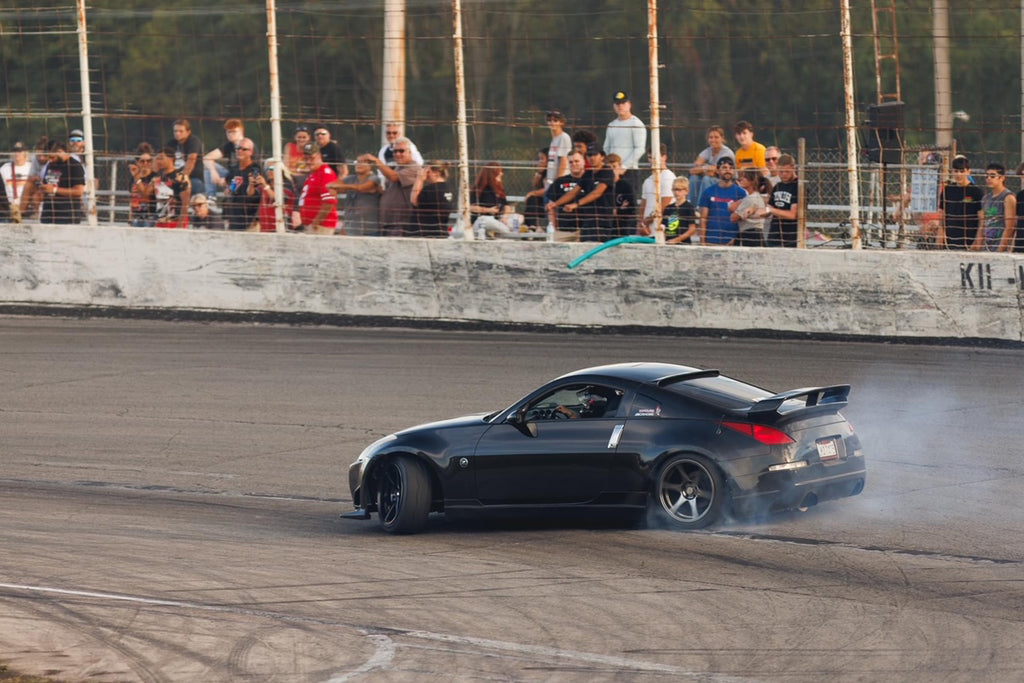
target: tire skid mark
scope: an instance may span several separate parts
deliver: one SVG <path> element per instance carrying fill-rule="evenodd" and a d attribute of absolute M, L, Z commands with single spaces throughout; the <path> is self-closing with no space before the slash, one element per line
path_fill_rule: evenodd
<path fill-rule="evenodd" d="M 375 647 L 374 654 L 357 668 L 329 679 L 328 683 L 344 683 L 376 670 L 387 669 L 393 661 L 398 646 L 393 639 L 399 637 L 478 649 L 488 656 L 499 656 L 517 659 L 527 658 L 533 661 L 568 661 L 582 663 L 592 669 L 594 665 L 611 668 L 617 671 L 666 675 L 716 683 L 744 683 L 750 679 L 698 671 L 686 668 L 618 656 L 584 652 L 552 647 L 425 631 L 361 626 L 328 619 L 287 614 L 242 607 L 182 601 L 89 590 L 83 590 L 0 582 L 0 590 L 17 591 L 44 595 L 51 599 L 58 597 L 95 599 L 131 604 L 246 615 L 299 623 L 310 623 L 349 627 L 363 634 Z"/>
<path fill-rule="evenodd" d="M 835 547 L 845 549 L 915 557 L 921 557 L 944 560 L 985 564 L 1006 565 L 1020 565 L 1024 562 L 1014 559 L 989 557 L 973 555 L 960 555 L 934 551 L 899 548 L 881 546 L 857 545 L 823 539 L 815 539 L 737 531 L 712 531 L 710 535 L 787 544 L 820 547 Z"/>
<path fill-rule="evenodd" d="M 383 634 L 362 632 L 377 648 L 372 657 L 359 667 L 345 674 L 330 678 L 326 683 L 344 683 L 379 669 L 387 669 L 393 661 L 396 650 L 395 642 L 388 636 Z"/>
<path fill-rule="evenodd" d="M 52 619 L 58 611 L 63 617 L 59 622 L 64 628 L 71 629 L 81 637 L 117 653 L 123 659 L 130 671 L 143 681 L 151 683 L 160 683 L 166 679 L 153 668 L 150 661 L 132 648 L 119 642 L 116 637 L 99 632 L 89 620 L 74 610 L 52 598 L 46 597 L 41 606 L 21 605 L 20 608 L 41 618 Z M 125 675 L 118 671 L 101 673 L 106 674 L 113 674 L 119 677 Z"/>
<path fill-rule="evenodd" d="M 469 645 L 487 651 L 507 653 L 517 656 L 527 656 L 531 659 L 558 660 L 566 660 L 609 667 L 617 671 L 672 675 L 719 683 L 744 682 L 750 679 L 698 671 L 691 669 L 617 656 L 568 650 L 546 646 L 515 643 L 475 637 L 436 633 L 427 631 L 394 631 L 405 637 L 456 645 Z"/>

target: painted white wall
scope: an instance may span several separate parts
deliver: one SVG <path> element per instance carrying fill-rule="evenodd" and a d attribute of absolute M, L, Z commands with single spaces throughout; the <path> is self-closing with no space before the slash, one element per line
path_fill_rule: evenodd
<path fill-rule="evenodd" d="M 569 271 L 568 262 L 594 245 L 515 242 L 334 237 L 108 227 L 12 225 L 0 229 L 0 303 L 198 310 L 249 311 L 587 326 L 639 326 L 823 333 L 895 337 L 979 338 L 1024 341 L 1024 256 L 966 253 L 754 249 L 626 245 L 607 250 Z"/>

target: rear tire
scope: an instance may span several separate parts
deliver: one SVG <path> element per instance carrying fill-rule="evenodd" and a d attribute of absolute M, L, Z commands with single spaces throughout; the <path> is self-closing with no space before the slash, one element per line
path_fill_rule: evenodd
<path fill-rule="evenodd" d="M 383 530 L 392 534 L 406 534 L 417 533 L 425 527 L 430 510 L 432 497 L 430 481 L 422 463 L 408 456 L 398 456 L 389 459 L 382 467 L 377 484 L 377 503 L 379 523 Z"/>
<path fill-rule="evenodd" d="M 679 529 L 701 529 L 716 523 L 722 518 L 726 492 L 723 478 L 717 467 L 705 457 L 694 454 L 683 454 L 669 458 L 659 470 L 654 484 L 653 501 L 657 518 Z"/>

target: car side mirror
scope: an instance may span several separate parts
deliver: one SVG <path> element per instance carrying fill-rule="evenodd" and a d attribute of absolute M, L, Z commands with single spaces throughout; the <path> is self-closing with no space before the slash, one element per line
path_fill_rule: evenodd
<path fill-rule="evenodd" d="M 511 414 L 507 421 L 514 426 L 520 431 L 526 435 L 533 437 L 537 437 L 537 424 L 526 420 L 527 407 L 523 406 Z"/>

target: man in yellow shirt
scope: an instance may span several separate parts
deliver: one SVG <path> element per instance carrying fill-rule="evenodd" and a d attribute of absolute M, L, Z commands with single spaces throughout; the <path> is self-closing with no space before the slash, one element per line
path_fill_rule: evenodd
<path fill-rule="evenodd" d="M 765 158 L 766 147 L 754 140 L 754 129 L 751 123 L 747 121 L 738 121 L 734 127 L 735 138 L 739 146 L 734 152 L 737 170 L 753 168 L 764 174 L 767 172 Z"/>

